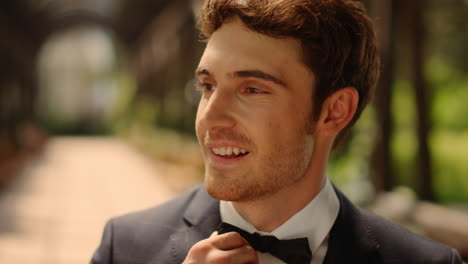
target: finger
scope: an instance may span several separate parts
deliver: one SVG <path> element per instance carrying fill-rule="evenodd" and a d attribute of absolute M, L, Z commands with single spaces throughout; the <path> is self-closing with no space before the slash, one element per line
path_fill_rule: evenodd
<path fill-rule="evenodd" d="M 230 263 L 250 263 L 255 264 L 253 263 L 258 263 L 257 254 L 255 250 L 249 245 L 247 245 L 245 246 L 228 251 L 226 251 L 233 255 L 232 256 L 232 262 Z"/>
<path fill-rule="evenodd" d="M 233 232 L 229 232 L 212 238 L 212 245 L 217 248 L 221 250 L 229 250 L 242 247 L 243 246 L 249 245 L 249 244 L 239 233 Z"/>
<path fill-rule="evenodd" d="M 222 261 L 221 262 L 225 263 L 240 264 L 238 263 L 245 264 L 254 264 L 258 263 L 258 261 L 256 251 L 250 246 L 246 245 L 241 247 L 226 251 L 221 251 L 217 252 L 217 258 Z"/>
<path fill-rule="evenodd" d="M 210 238 L 214 237 L 218 235 L 218 231 L 214 231 L 210 236 L 209 238 Z"/>

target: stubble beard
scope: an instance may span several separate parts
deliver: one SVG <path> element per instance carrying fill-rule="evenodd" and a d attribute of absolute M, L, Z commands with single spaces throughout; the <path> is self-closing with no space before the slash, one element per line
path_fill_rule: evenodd
<path fill-rule="evenodd" d="M 205 182 L 207 191 L 212 197 L 217 199 L 238 202 L 246 202 L 264 199 L 296 183 L 304 177 L 310 164 L 313 146 L 313 141 L 312 136 L 304 133 L 301 142 L 297 142 L 296 148 L 292 148 L 285 143 L 279 144 L 274 144 L 272 150 L 268 156 L 259 157 L 257 161 L 262 164 L 257 164 L 256 169 L 236 172 L 218 170 L 214 168 L 209 168 L 205 173 Z"/>

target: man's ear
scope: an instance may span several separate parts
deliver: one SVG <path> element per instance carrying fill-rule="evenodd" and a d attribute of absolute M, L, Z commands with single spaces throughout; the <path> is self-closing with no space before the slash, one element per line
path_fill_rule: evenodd
<path fill-rule="evenodd" d="M 346 87 L 340 89 L 331 95 L 323 102 L 320 115 L 319 121 L 317 125 L 317 131 L 325 136 L 336 136 L 342 129 L 346 127 L 353 118 L 357 108 L 359 97 L 357 90 L 353 87 Z"/>

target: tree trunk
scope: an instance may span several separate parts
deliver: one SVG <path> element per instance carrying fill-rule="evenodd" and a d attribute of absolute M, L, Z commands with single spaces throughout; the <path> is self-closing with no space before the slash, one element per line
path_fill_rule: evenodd
<path fill-rule="evenodd" d="M 431 159 L 428 143 L 428 138 L 430 126 L 429 121 L 429 115 L 430 113 L 428 105 L 429 97 L 429 91 L 424 78 L 425 46 L 425 32 L 423 16 L 426 4 L 426 0 L 413 0 L 407 2 L 410 12 L 410 24 L 411 52 L 412 60 L 411 73 L 412 83 L 415 95 L 416 110 L 417 120 L 418 160 L 417 164 L 418 168 L 417 177 L 417 191 L 420 198 L 426 200 L 434 200 L 432 184 Z"/>
<path fill-rule="evenodd" d="M 391 160 L 390 142 L 393 128 L 393 121 L 391 115 L 391 103 L 392 95 L 394 54 L 393 39 L 394 33 L 392 0 L 375 0 L 371 2 L 371 14 L 374 19 L 374 23 L 376 27 L 380 54 L 382 63 L 380 79 L 375 92 L 374 105 L 376 110 L 377 126 L 376 140 L 371 160 L 371 177 L 377 192 L 390 190 L 394 184 Z"/>

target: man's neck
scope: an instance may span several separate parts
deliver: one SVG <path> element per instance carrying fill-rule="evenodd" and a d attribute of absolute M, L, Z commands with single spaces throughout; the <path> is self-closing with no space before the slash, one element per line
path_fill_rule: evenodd
<path fill-rule="evenodd" d="M 233 202 L 233 206 L 239 214 L 259 231 L 270 232 L 276 229 L 305 207 L 310 202 L 316 197 L 324 185 L 326 180 L 325 173 L 328 162 L 329 153 L 330 153 L 334 138 L 327 138 L 323 140 L 314 139 L 316 143 L 312 155 L 311 162 L 303 177 L 290 186 L 285 187 L 277 192 L 264 198 L 251 201 L 239 202 Z"/>
<path fill-rule="evenodd" d="M 255 227 L 258 231 L 271 232 L 284 223 L 307 205 L 311 201 L 314 199 L 324 185 L 325 181 L 324 173 L 319 175 L 307 175 L 292 185 L 284 188 L 276 193 L 264 198 L 253 201 L 241 202 L 233 202 L 234 207 L 241 216 Z"/>

